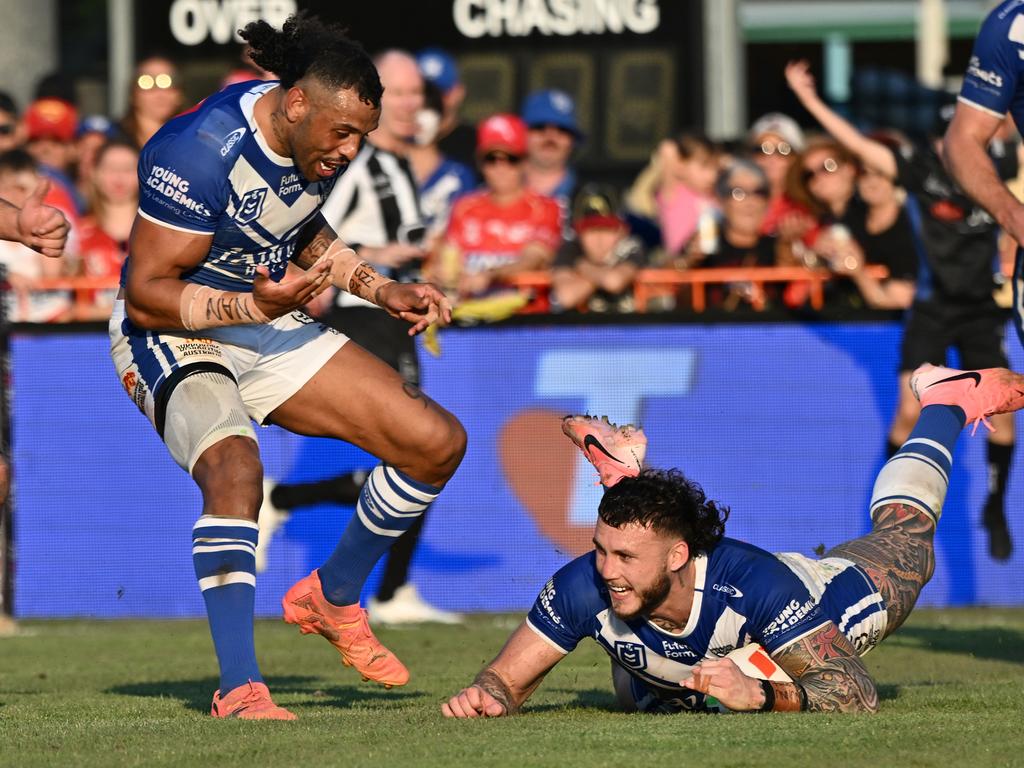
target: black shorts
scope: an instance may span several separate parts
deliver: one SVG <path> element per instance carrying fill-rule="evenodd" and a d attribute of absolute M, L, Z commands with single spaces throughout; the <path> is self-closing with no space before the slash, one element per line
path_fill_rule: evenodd
<path fill-rule="evenodd" d="M 986 302 L 976 305 L 955 305 L 932 302 L 915 302 L 908 313 L 901 349 L 900 372 L 908 372 L 927 362 L 939 365 L 945 364 L 948 347 L 958 349 L 961 368 L 972 369 L 1009 366 L 1005 350 L 1005 334 L 1006 318 L 1003 311 L 993 303 Z"/>
<path fill-rule="evenodd" d="M 397 371 L 407 383 L 420 386 L 420 374 L 415 339 L 408 334 L 410 323 L 394 318 L 378 307 L 351 307 L 333 307 L 320 319 L 326 324 L 340 331 L 350 339 L 382 360 Z"/>

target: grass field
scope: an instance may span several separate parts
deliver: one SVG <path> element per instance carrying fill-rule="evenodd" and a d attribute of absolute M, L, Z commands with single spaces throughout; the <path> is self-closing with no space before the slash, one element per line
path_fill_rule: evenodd
<path fill-rule="evenodd" d="M 207 714 L 215 682 L 212 646 L 202 622 L 25 622 L 17 636 L 0 639 L 0 765 L 138 766 L 370 766 L 628 766 L 641 764 L 683 766 L 1009 766 L 1024 766 L 1024 610 L 921 611 L 865 660 L 879 685 L 883 706 L 880 715 L 627 715 L 613 712 L 608 659 L 594 643 L 586 642 L 551 674 L 520 716 L 500 720 L 461 722 L 443 720 L 438 703 L 465 684 L 496 651 L 518 618 L 475 616 L 465 628 L 429 627 L 381 631 L 382 638 L 409 664 L 414 676 L 407 688 L 386 691 L 364 683 L 338 663 L 336 653 L 320 637 L 300 637 L 294 628 L 275 622 L 259 623 L 256 635 L 262 666 L 277 700 L 300 715 L 296 723 L 253 723 L 212 720 Z"/>

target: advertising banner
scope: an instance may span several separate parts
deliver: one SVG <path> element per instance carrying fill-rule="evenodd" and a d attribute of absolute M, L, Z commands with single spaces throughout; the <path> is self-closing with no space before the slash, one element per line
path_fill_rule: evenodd
<path fill-rule="evenodd" d="M 642 425 L 649 438 L 648 465 L 678 468 L 704 486 L 709 496 L 731 507 L 727 534 L 772 550 L 812 554 L 867 532 L 866 510 L 875 474 L 884 462 L 886 435 L 895 404 L 900 327 L 893 323 L 869 324 L 652 325 L 516 327 L 442 331 L 440 359 L 423 354 L 425 390 L 462 420 L 470 437 L 467 458 L 429 513 L 411 577 L 428 601 L 458 611 L 520 611 L 528 607 L 553 570 L 588 549 L 601 491 L 595 473 L 558 429 L 562 415 L 586 412 Z M 192 572 L 190 530 L 202 506 L 198 492 L 124 393 L 107 355 L 107 339 L 100 335 L 17 336 L 12 340 L 14 493 L 16 565 L 14 607 L 16 617 L 182 617 L 203 615 L 203 604 Z M 935 576 L 922 595 L 923 605 L 1024 605 L 1024 546 L 1006 563 L 991 562 L 979 520 L 986 493 L 984 430 L 972 439 L 966 432 L 958 445 L 946 508 L 938 532 Z M 283 591 L 330 555 L 353 508 L 326 504 L 297 510 L 270 540 L 267 569 L 257 576 L 257 612 L 277 616 Z M 333 440 L 301 438 L 270 427 L 258 431 L 267 476 L 280 483 L 319 480 L 349 469 L 374 466 L 371 456 Z M 1011 529 L 1021 538 L 1024 495 L 1020 466 L 1013 467 L 1007 501 Z M 1013 341 L 1010 360 L 1020 371 L 1024 356 Z M 374 593 L 375 573 L 364 595 Z"/>

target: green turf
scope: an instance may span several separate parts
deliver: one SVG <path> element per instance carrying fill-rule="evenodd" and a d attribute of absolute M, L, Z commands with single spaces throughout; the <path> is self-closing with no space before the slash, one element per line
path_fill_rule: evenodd
<path fill-rule="evenodd" d="M 320 637 L 300 637 L 294 628 L 275 622 L 259 623 L 256 636 L 263 669 L 278 702 L 300 715 L 296 723 L 217 722 L 206 715 L 215 683 L 212 648 L 203 622 L 24 622 L 18 636 L 0 639 L 0 765 L 143 766 L 166 765 L 261 768 L 280 765 L 497 766 L 705 766 L 957 766 L 1024 765 L 1024 610 L 921 611 L 865 660 L 879 684 L 882 703 L 880 715 L 626 715 L 613 712 L 607 657 L 589 640 L 551 674 L 519 717 L 462 723 L 441 718 L 439 702 L 464 685 L 495 652 L 517 620 L 511 617 L 476 617 L 464 628 L 437 627 L 382 631 L 380 636 L 409 664 L 414 677 L 406 688 L 386 691 L 367 684 L 339 664 L 335 652 Z"/>

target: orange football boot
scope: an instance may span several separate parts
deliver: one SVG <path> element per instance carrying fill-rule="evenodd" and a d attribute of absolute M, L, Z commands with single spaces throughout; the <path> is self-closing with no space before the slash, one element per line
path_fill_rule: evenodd
<path fill-rule="evenodd" d="M 211 711 L 211 716 L 219 718 L 232 718 L 248 720 L 269 720 L 292 721 L 297 719 L 293 713 L 275 704 L 266 685 L 250 681 L 235 688 L 222 698 L 218 689 L 214 694 Z"/>
<path fill-rule="evenodd" d="M 358 603 L 346 606 L 336 606 L 327 601 L 323 593 L 318 571 L 316 569 L 291 587 L 282 600 L 285 622 L 298 625 L 303 634 L 317 633 L 325 637 L 339 652 L 345 665 L 354 667 L 364 679 L 380 683 L 387 688 L 404 685 L 409 679 L 409 672 L 402 662 L 374 636 L 367 619 L 366 612 Z"/>

